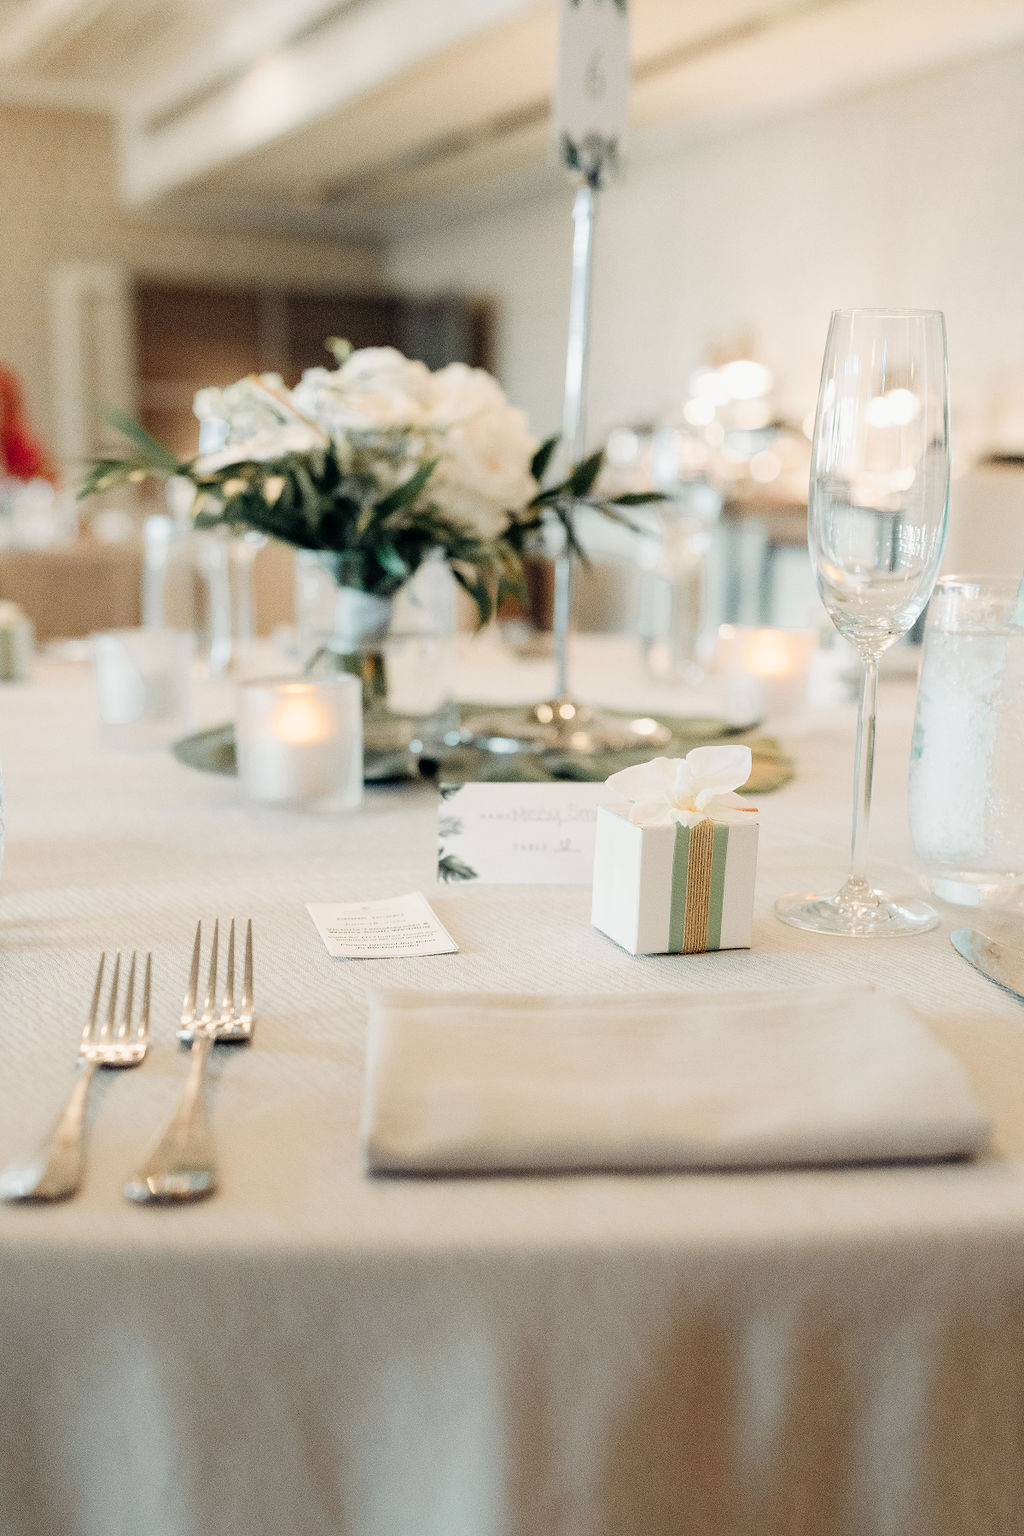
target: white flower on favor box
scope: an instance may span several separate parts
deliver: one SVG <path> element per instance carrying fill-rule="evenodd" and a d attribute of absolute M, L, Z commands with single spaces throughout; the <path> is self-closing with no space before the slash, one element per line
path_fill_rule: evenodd
<path fill-rule="evenodd" d="M 752 767 L 752 755 L 749 747 L 741 745 L 696 747 L 682 759 L 659 758 L 617 772 L 606 780 L 607 785 L 632 802 L 629 818 L 636 825 L 652 825 L 673 823 L 691 827 L 706 819 L 728 823 L 738 823 L 756 816 L 756 810 L 733 792 L 749 778 Z"/>

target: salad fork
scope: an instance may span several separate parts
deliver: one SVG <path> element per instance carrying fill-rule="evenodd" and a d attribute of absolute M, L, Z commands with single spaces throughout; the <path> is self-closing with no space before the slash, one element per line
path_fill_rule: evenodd
<path fill-rule="evenodd" d="M 173 1119 L 149 1160 L 125 1185 L 124 1194 L 139 1203 L 166 1203 L 200 1199 L 213 1193 L 217 1186 L 217 1170 L 205 1099 L 205 1081 L 207 1064 L 215 1041 L 246 1043 L 252 1038 L 254 1019 L 253 990 L 252 921 L 247 922 L 241 996 L 237 1008 L 235 1000 L 235 921 L 230 924 L 224 993 L 218 1006 L 217 997 L 219 921 L 214 923 L 206 992 L 200 1009 L 198 999 L 201 946 L 201 922 L 197 926 L 188 983 L 182 1008 L 178 1037 L 190 1044 L 190 1066 L 185 1088 Z"/>
<path fill-rule="evenodd" d="M 74 1195 L 80 1187 L 84 1168 L 83 1128 L 85 1107 L 91 1081 L 97 1067 L 125 1069 L 139 1065 L 147 1053 L 151 988 L 151 953 L 146 955 L 142 1000 L 137 1024 L 132 1023 L 138 953 L 132 952 L 121 1013 L 117 1013 L 122 956 L 117 951 L 106 1014 L 98 1029 L 106 955 L 101 955 L 89 1014 L 81 1039 L 79 1053 L 80 1074 L 64 1111 L 34 1157 L 11 1164 L 0 1176 L 0 1198 L 7 1202 L 60 1200 Z"/>

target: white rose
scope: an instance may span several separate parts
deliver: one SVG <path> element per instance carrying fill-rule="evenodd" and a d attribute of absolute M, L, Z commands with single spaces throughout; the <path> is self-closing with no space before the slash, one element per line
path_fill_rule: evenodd
<path fill-rule="evenodd" d="M 339 370 L 331 371 L 321 368 L 307 370 L 292 396 L 298 409 L 315 420 L 336 439 L 348 432 L 413 428 L 423 424 L 429 402 L 431 374 L 424 364 L 407 359 L 393 348 L 366 348 L 352 353 Z"/>
<path fill-rule="evenodd" d="M 429 484 L 429 494 L 446 513 L 472 524 L 483 537 L 496 537 L 506 526 L 509 512 L 523 508 L 537 490 L 528 468 L 538 445 L 529 431 L 525 413 L 509 404 L 498 382 L 485 371 L 454 363 L 434 374 L 430 420 L 435 430 L 439 462 Z"/>
<path fill-rule="evenodd" d="M 427 420 L 435 425 L 446 426 L 492 411 L 500 411 L 511 408 L 504 392 L 495 378 L 484 370 L 461 363 L 452 363 L 431 376 L 430 400 Z"/>
<path fill-rule="evenodd" d="M 483 537 L 494 537 L 505 527 L 509 513 L 525 507 L 537 489 L 528 468 L 535 448 L 521 413 L 510 410 L 503 420 L 492 415 L 476 418 L 452 428 L 440 439 L 440 460 L 430 480 L 430 494 L 445 511 L 474 525 Z"/>
<path fill-rule="evenodd" d="M 244 445 L 255 439 L 270 435 L 284 426 L 297 424 L 297 414 L 280 374 L 250 375 L 223 389 L 209 388 L 198 391 L 194 398 L 193 411 L 201 423 L 223 422 L 228 443 Z"/>
<path fill-rule="evenodd" d="M 274 460 L 290 453 L 306 453 L 313 449 L 324 447 L 324 439 L 316 428 L 300 422 L 295 422 L 258 433 L 247 439 L 233 442 L 194 461 L 193 472 L 200 476 L 207 476 L 232 465 L 247 462 L 265 462 Z"/>

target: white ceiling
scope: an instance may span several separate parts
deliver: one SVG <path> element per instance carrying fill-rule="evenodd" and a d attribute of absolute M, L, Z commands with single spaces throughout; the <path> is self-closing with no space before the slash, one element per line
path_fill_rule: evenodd
<path fill-rule="evenodd" d="M 0 99 L 109 112 L 118 119 L 123 195 L 127 205 L 166 214 L 374 233 L 411 219 L 424 222 L 519 183 L 538 185 L 555 174 L 546 167 L 549 101 L 555 69 L 556 0 L 0 0 Z M 1024 0 L 632 0 L 633 118 L 638 139 L 777 112 L 1024 38 Z"/>

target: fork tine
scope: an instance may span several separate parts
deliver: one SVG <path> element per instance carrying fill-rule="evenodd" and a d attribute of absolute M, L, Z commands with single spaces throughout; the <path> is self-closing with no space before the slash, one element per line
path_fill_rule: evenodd
<path fill-rule="evenodd" d="M 195 1021 L 200 959 L 201 933 L 201 921 L 197 925 L 188 984 L 182 1007 L 182 1024 L 187 1025 Z"/>
<path fill-rule="evenodd" d="M 99 1044 L 109 1044 L 113 1040 L 117 997 L 119 988 L 121 961 L 121 951 L 117 950 L 107 1011 L 99 1036 Z"/>
<path fill-rule="evenodd" d="M 124 1042 L 129 1036 L 135 987 L 137 954 L 133 949 L 132 953 L 120 1022 L 117 1032 L 117 1039 Z"/>
<path fill-rule="evenodd" d="M 253 1007 L 253 937 L 252 922 L 251 917 L 247 922 L 243 975 L 242 998 L 241 1010 L 244 1018 L 252 1014 Z"/>
<path fill-rule="evenodd" d="M 235 921 L 233 917 L 230 923 L 227 952 L 225 986 L 221 1007 L 221 1015 L 222 1021 L 229 1021 L 234 1018 L 235 954 Z"/>
<path fill-rule="evenodd" d="M 96 1022 L 98 1015 L 105 964 L 105 953 L 101 953 L 89 1014 L 82 1034 L 81 1043 L 83 1047 L 93 1040 Z"/>
<path fill-rule="evenodd" d="M 140 1044 L 144 1043 L 148 1037 L 151 991 L 152 953 L 147 951 L 141 1008 L 136 1034 L 136 1042 Z"/>
<path fill-rule="evenodd" d="M 203 1022 L 211 1021 L 214 1016 L 218 955 L 219 929 L 219 919 L 215 921 L 210 954 L 210 961 L 206 993 L 203 1010 Z"/>

